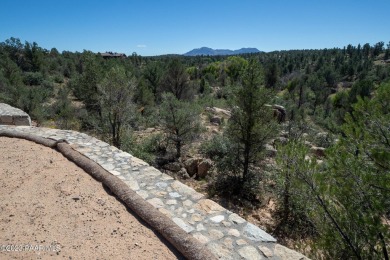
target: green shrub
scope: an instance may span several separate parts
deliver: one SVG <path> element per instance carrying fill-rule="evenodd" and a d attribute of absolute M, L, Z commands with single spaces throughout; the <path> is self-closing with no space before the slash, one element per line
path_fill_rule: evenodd
<path fill-rule="evenodd" d="M 38 72 L 26 72 L 24 75 L 23 81 L 25 85 L 34 86 L 41 85 L 44 79 L 42 73 Z"/>
<path fill-rule="evenodd" d="M 150 136 L 146 138 L 139 143 L 135 139 L 133 135 L 127 130 L 126 136 L 123 140 L 122 149 L 128 152 L 134 156 L 141 159 L 150 164 L 153 165 L 155 164 L 156 154 L 162 153 L 166 150 L 166 146 L 163 135 L 159 133 Z"/>
<path fill-rule="evenodd" d="M 326 148 L 330 147 L 333 142 L 331 135 L 328 133 L 317 133 L 314 140 L 314 144 L 317 146 Z"/>
<path fill-rule="evenodd" d="M 237 159 L 236 153 L 232 152 L 237 150 L 228 140 L 224 135 L 215 135 L 213 138 L 206 142 L 202 143 L 200 150 L 203 155 L 215 161 L 216 171 L 209 185 L 209 196 L 213 196 L 216 194 L 222 195 L 228 198 L 232 198 L 232 197 L 245 199 L 247 201 L 258 205 L 259 199 L 262 195 L 262 188 L 260 184 L 260 175 L 253 169 L 250 170 L 248 178 L 243 181 L 241 173 L 238 166 L 240 163 Z"/>
<path fill-rule="evenodd" d="M 48 117 L 49 116 L 49 112 L 48 108 L 42 105 L 36 105 L 30 113 L 31 118 L 36 121 L 40 124 L 44 122 Z"/>
<path fill-rule="evenodd" d="M 213 160 L 220 158 L 222 158 L 228 153 L 229 145 L 226 138 L 222 135 L 216 135 L 210 140 L 201 144 L 200 150 L 202 154 L 203 154 L 207 157 Z"/>
<path fill-rule="evenodd" d="M 60 84 L 64 82 L 64 79 L 62 75 L 58 74 L 56 74 L 55 76 L 54 74 L 53 80 L 54 82 Z"/>

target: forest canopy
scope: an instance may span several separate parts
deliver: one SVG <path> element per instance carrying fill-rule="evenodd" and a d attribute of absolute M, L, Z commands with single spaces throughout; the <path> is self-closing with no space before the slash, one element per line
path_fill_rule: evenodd
<path fill-rule="evenodd" d="M 228 56 L 192 56 L 170 55 L 143 57 L 134 53 L 127 57 L 109 57 L 89 51 L 73 52 L 43 49 L 37 43 L 23 42 L 15 37 L 0 43 L 0 101 L 22 109 L 29 114 L 37 126 L 70 129 L 86 132 L 112 144 L 183 180 L 190 178 L 206 182 L 206 192 L 210 198 L 226 200 L 231 211 L 241 212 L 264 207 L 272 200 L 277 205 L 272 212 L 273 223 L 266 227 L 285 244 L 295 241 L 304 241 L 301 251 L 314 258 L 339 259 L 389 259 L 390 215 L 390 41 L 328 49 L 278 51 Z M 199 157 L 209 172 L 189 172 L 195 157 Z"/>

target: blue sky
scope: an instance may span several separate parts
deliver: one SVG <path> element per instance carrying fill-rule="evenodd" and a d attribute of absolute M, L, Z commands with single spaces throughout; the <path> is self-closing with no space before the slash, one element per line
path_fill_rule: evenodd
<path fill-rule="evenodd" d="M 205 46 L 213 48 L 230 49 L 238 49 L 244 47 L 255 47 L 263 51 L 342 47 L 348 44 L 368 43 L 373 44 L 381 40 L 387 44 L 390 40 L 390 21 L 389 16 L 390 0 L 295 0 L 207 0 L 136 0 L 95 0 L 1 0 L 0 9 L 0 41 L 13 37 L 19 38 L 23 41 L 37 42 L 42 48 L 75 51 L 91 50 L 95 52 L 114 51 L 129 54 L 133 52 L 146 56 L 173 53 L 182 54 L 192 49 Z"/>

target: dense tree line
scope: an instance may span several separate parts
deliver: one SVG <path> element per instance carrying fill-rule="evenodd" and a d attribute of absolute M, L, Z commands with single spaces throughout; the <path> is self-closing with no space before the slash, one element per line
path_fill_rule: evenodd
<path fill-rule="evenodd" d="M 368 44 L 321 50 L 297 50 L 230 56 L 206 56 L 188 57 L 177 55 L 142 57 L 134 53 L 127 58 L 105 59 L 100 55 L 89 51 L 73 52 L 44 49 L 36 43 L 22 42 L 14 37 L 0 43 L 0 101 L 18 107 L 27 112 L 38 125 L 72 129 L 89 132 L 156 165 L 182 161 L 194 140 L 204 140 L 199 151 L 214 162 L 215 174 L 208 180 L 210 195 L 217 194 L 236 203 L 248 202 L 252 206 L 259 206 L 266 200 L 265 193 L 269 193 L 277 200 L 277 227 L 270 231 L 277 235 L 310 239 L 313 256 L 331 259 L 388 259 L 390 202 L 390 143 L 389 97 L 390 63 L 390 43 L 379 42 L 373 45 Z M 210 139 L 199 139 L 204 130 L 200 121 L 206 107 L 226 108 L 231 114 L 230 119 L 220 125 L 221 132 Z M 319 161 L 309 156 L 308 141 L 327 149 L 326 156 Z M 159 133 L 139 142 L 132 133 L 149 127 L 160 129 Z M 279 124 L 273 117 L 272 104 L 283 105 L 286 111 L 286 123 Z M 269 166 L 269 155 L 264 147 L 273 141 L 278 151 L 273 168 Z M 326 136 L 317 134 L 326 131 Z"/>

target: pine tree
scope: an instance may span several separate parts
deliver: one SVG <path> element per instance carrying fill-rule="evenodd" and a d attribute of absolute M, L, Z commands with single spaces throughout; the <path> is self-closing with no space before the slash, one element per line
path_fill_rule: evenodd
<path fill-rule="evenodd" d="M 315 229 L 310 220 L 309 213 L 310 204 L 314 202 L 310 195 L 310 188 L 308 184 L 313 183 L 313 178 L 317 169 L 316 161 L 311 160 L 307 160 L 307 156 L 309 149 L 298 139 L 291 138 L 287 144 L 278 146 L 278 153 L 276 157 L 276 187 L 278 202 L 278 211 L 280 215 L 280 219 L 277 227 L 274 233 L 294 233 L 298 236 L 303 235 L 307 236 L 311 234 L 315 233 Z"/>
<path fill-rule="evenodd" d="M 235 148 L 235 152 L 237 155 L 238 168 L 241 169 L 241 178 L 242 182 L 247 181 L 251 168 L 261 157 L 265 150 L 265 145 L 270 139 L 276 135 L 277 131 L 277 126 L 276 122 L 273 118 L 272 108 L 268 106 L 273 96 L 271 91 L 267 89 L 263 86 L 263 77 L 262 70 L 259 63 L 252 59 L 243 74 L 242 81 L 242 87 L 239 87 L 235 93 L 233 100 L 233 105 L 232 114 L 227 128 L 226 135 Z"/>
<path fill-rule="evenodd" d="M 160 108 L 160 113 L 161 125 L 166 135 L 169 142 L 173 144 L 176 150 L 175 158 L 181 157 L 182 153 L 182 149 L 183 145 L 187 144 L 196 137 L 200 130 L 200 120 L 199 116 L 200 112 L 199 108 L 195 105 L 188 102 L 182 101 L 178 99 L 171 93 L 164 93 L 163 96 L 163 101 Z"/>
<path fill-rule="evenodd" d="M 106 75 L 102 82 L 98 85 L 99 95 L 99 102 L 102 113 L 103 124 L 108 123 L 110 133 L 113 145 L 119 148 L 121 147 L 123 130 L 130 126 L 131 122 L 134 120 L 135 110 L 135 106 L 132 100 L 136 84 L 134 78 L 131 74 L 127 74 L 123 68 L 116 66 L 111 69 Z"/>
<path fill-rule="evenodd" d="M 344 136 L 328 153 L 327 167 L 323 173 L 317 175 L 317 185 L 321 199 L 318 204 L 320 211 L 325 212 L 326 222 L 321 216 L 321 212 L 317 216 L 318 229 L 321 235 L 320 240 L 329 257 L 333 258 L 380 259 L 389 259 L 388 245 L 390 238 L 390 231 L 388 227 L 390 207 L 390 103 L 390 83 L 381 85 L 376 94 L 371 100 L 359 98 L 357 103 L 353 107 L 353 112 L 346 115 L 345 123 L 342 128 Z"/>

